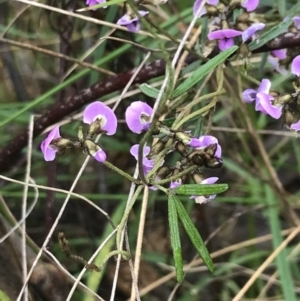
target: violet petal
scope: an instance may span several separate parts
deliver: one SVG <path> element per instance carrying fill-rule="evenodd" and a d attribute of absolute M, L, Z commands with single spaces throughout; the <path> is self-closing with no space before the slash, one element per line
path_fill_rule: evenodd
<path fill-rule="evenodd" d="M 56 139 L 61 138 L 59 130 L 59 127 L 54 127 L 49 133 L 47 137 L 41 144 L 41 150 L 44 156 L 45 161 L 53 161 L 55 158 L 56 152 L 59 150 L 55 148 L 56 147 L 50 145 L 52 141 L 52 140 Z"/>
<path fill-rule="evenodd" d="M 248 12 L 252 11 L 256 9 L 259 3 L 259 0 L 246 0 L 242 1 L 242 2 L 241 6 L 245 8 Z"/>
<path fill-rule="evenodd" d="M 253 102 L 254 100 L 255 102 L 257 92 L 253 89 L 246 89 L 242 94 L 242 98 L 244 102 L 249 103 Z"/>
<path fill-rule="evenodd" d="M 136 102 L 132 102 L 130 106 L 126 109 L 125 116 L 126 122 L 130 130 L 135 133 L 139 134 L 143 131 L 147 130 L 150 126 L 150 122 L 148 122 L 143 118 L 143 115 L 150 118 L 151 115 L 153 110 L 148 104 L 140 101 L 134 101 Z"/>
<path fill-rule="evenodd" d="M 97 102 L 92 103 L 86 107 L 83 113 L 83 122 L 89 124 L 90 124 L 96 120 L 97 118 L 101 120 L 101 129 L 105 131 L 107 135 L 113 135 L 116 133 L 117 125 L 117 119 L 115 113 L 112 111 L 113 110 L 101 102 L 99 101 L 95 101 Z"/>
<path fill-rule="evenodd" d="M 299 77 L 300 75 L 300 55 L 299 55 L 295 57 L 292 62 L 291 67 L 291 72 Z"/>
<path fill-rule="evenodd" d="M 256 32 L 261 30 L 265 28 L 266 25 L 263 23 L 254 23 L 242 33 L 242 39 L 244 43 L 256 34 Z"/>

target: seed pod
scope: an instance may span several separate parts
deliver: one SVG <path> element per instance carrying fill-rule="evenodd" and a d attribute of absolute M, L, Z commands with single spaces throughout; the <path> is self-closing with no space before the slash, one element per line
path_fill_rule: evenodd
<path fill-rule="evenodd" d="M 156 175 L 158 177 L 161 179 L 165 179 L 166 178 L 171 174 L 172 170 L 169 166 L 162 166 L 158 168 Z"/>

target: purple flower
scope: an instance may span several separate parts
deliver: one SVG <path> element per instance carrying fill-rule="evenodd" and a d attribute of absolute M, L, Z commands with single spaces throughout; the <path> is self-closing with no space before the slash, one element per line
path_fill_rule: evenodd
<path fill-rule="evenodd" d="M 245 8 L 248 12 L 252 11 L 256 9 L 259 3 L 259 0 L 243 0 L 241 6 Z"/>
<path fill-rule="evenodd" d="M 97 102 L 92 103 L 86 107 L 83 113 L 83 122 L 91 125 L 94 122 L 98 119 L 100 121 L 101 127 L 101 131 L 108 135 L 113 135 L 116 133 L 117 125 L 117 119 L 115 113 L 107 106 L 101 102 L 99 101 L 95 101 Z"/>
<path fill-rule="evenodd" d="M 249 103 L 255 101 L 256 101 L 255 106 L 255 110 L 261 112 L 266 115 L 269 115 L 274 118 L 277 119 L 282 115 L 282 110 L 283 106 L 274 106 L 271 101 L 275 99 L 269 94 L 271 83 L 268 79 L 263 79 L 257 91 L 256 91 L 252 89 L 247 89 L 243 92 L 242 97 L 245 102 Z"/>
<path fill-rule="evenodd" d="M 244 43 L 251 38 L 252 38 L 256 36 L 256 32 L 261 30 L 264 29 L 266 25 L 263 23 L 254 23 L 242 33 L 242 39 Z"/>
<path fill-rule="evenodd" d="M 91 155 L 95 158 L 93 159 L 97 160 L 99 162 L 104 162 L 106 159 L 106 154 L 99 146 L 99 150 L 95 153 Z"/>
<path fill-rule="evenodd" d="M 207 196 L 191 196 L 190 199 L 195 199 L 195 202 L 199 204 L 207 203 L 209 201 L 215 198 L 217 196 L 215 195 L 209 195 Z M 217 177 L 212 177 L 205 179 L 198 185 L 209 184 L 213 184 L 218 181 L 219 178 Z"/>
<path fill-rule="evenodd" d="M 290 129 L 298 131 L 300 131 L 300 119 L 298 122 L 291 124 Z"/>
<path fill-rule="evenodd" d="M 292 19 L 294 22 L 295 27 L 299 30 L 300 30 L 300 17 L 298 16 L 293 17 Z"/>
<path fill-rule="evenodd" d="M 143 131 L 147 131 L 148 130 L 150 126 L 150 122 L 149 121 L 153 110 L 152 109 L 148 104 L 140 101 L 136 101 L 131 103 L 131 104 L 127 109 L 125 113 L 125 116 L 126 122 L 130 130 L 135 133 L 139 134 Z"/>
<path fill-rule="evenodd" d="M 208 34 L 208 39 L 211 40 L 219 40 L 218 47 L 219 45 L 219 49 L 223 51 L 233 46 L 234 45 L 234 41 L 233 39 L 234 37 L 242 35 L 243 32 L 232 29 L 223 29 L 221 30 L 217 30 L 212 32 Z"/>
<path fill-rule="evenodd" d="M 53 161 L 55 158 L 56 152 L 59 150 L 53 145 L 51 145 L 51 142 L 55 139 L 61 138 L 59 130 L 59 127 L 55 127 L 55 128 L 51 130 L 47 137 L 41 144 L 41 150 L 44 156 L 45 161 Z"/>
<path fill-rule="evenodd" d="M 295 57 L 292 62 L 291 67 L 291 72 L 299 77 L 300 77 L 300 55 L 299 55 Z"/>
<path fill-rule="evenodd" d="M 197 149 L 202 149 L 207 147 L 212 144 L 217 144 L 217 148 L 215 153 L 214 156 L 218 158 L 221 158 L 222 152 L 221 146 L 218 143 L 218 139 L 216 137 L 209 135 L 199 136 L 199 147 L 198 145 Z"/>
<path fill-rule="evenodd" d="M 86 0 L 86 5 L 90 6 L 94 6 L 98 4 L 101 4 L 106 2 L 106 0 Z M 104 8 L 108 7 L 106 6 L 102 7 Z M 94 10 L 96 10 L 95 8 Z"/>
<path fill-rule="evenodd" d="M 287 56 L 287 49 L 277 49 L 279 50 L 274 50 L 270 52 L 273 57 L 280 59 L 285 59 Z"/>
<path fill-rule="evenodd" d="M 151 148 L 149 146 L 145 146 L 143 150 L 143 160 L 142 164 L 143 164 L 144 175 L 146 175 L 150 172 L 154 165 L 154 160 L 150 160 L 146 157 L 150 152 Z M 130 150 L 131 155 L 133 155 L 138 162 L 138 154 L 139 144 L 135 144 L 137 145 L 133 145 Z"/>
<path fill-rule="evenodd" d="M 117 21 L 117 24 L 122 26 L 126 26 L 129 31 L 135 33 L 139 31 L 141 26 L 139 18 L 137 16 L 133 16 L 133 17 L 129 14 L 128 13 L 123 16 Z M 149 13 L 148 11 L 139 11 L 140 15 L 143 17 Z"/>
<path fill-rule="evenodd" d="M 207 10 L 206 12 L 205 5 L 198 13 L 198 15 L 197 12 L 198 11 L 203 0 L 197 0 L 194 2 L 193 13 L 195 17 L 196 15 L 196 13 L 198 18 L 199 18 L 203 15 L 206 14 Z M 219 0 L 207 0 L 206 3 L 207 4 L 215 6 L 218 4 Z"/>

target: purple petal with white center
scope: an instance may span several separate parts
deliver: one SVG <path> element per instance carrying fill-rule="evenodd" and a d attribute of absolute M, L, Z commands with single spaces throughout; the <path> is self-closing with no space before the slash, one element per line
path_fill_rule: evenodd
<path fill-rule="evenodd" d="M 252 11 L 256 9 L 259 3 L 259 0 L 245 0 L 244 2 L 243 0 L 241 6 L 245 8 L 248 12 Z"/>
<path fill-rule="evenodd" d="M 299 55 L 295 57 L 292 62 L 291 67 L 291 72 L 299 77 L 300 75 L 300 55 Z"/>
<path fill-rule="evenodd" d="M 206 203 L 211 200 L 215 198 L 217 196 L 215 195 L 210 195 L 208 196 L 191 196 L 190 199 L 195 199 L 195 202 L 201 204 Z M 219 178 L 217 177 L 212 177 L 205 179 L 198 185 L 207 184 L 213 184 L 218 181 Z"/>
<path fill-rule="evenodd" d="M 131 103 L 131 104 L 127 109 L 125 113 L 125 116 L 126 122 L 130 130 L 135 133 L 139 134 L 143 131 L 147 131 L 150 126 L 150 122 L 148 122 L 142 118 L 142 114 L 150 118 L 151 115 L 153 110 L 148 104 L 140 101 L 136 101 Z"/>
<path fill-rule="evenodd" d="M 222 39 L 227 38 L 231 38 L 242 35 L 243 32 L 242 31 L 238 31 L 233 29 L 220 29 L 222 30 L 217 30 L 212 32 L 208 34 L 208 38 L 209 40 Z"/>
<path fill-rule="evenodd" d="M 300 17 L 298 16 L 293 17 L 292 19 L 294 22 L 295 27 L 299 30 L 300 30 Z"/>
<path fill-rule="evenodd" d="M 55 158 L 56 152 L 59 150 L 53 146 L 49 145 L 51 144 L 52 140 L 56 139 L 61 138 L 59 130 L 59 127 L 56 127 L 52 129 L 45 140 L 41 143 L 41 150 L 44 156 L 45 161 L 53 161 Z"/>
<path fill-rule="evenodd" d="M 95 160 L 97 160 L 99 162 L 104 162 L 106 159 L 106 153 L 100 148 L 93 156 Z"/>
<path fill-rule="evenodd" d="M 260 93 L 268 94 L 270 90 L 271 86 L 271 83 L 269 79 L 263 79 L 260 84 L 258 88 L 257 92 Z"/>
<path fill-rule="evenodd" d="M 218 45 L 219 49 L 223 51 L 224 51 L 229 48 L 233 46 L 234 44 L 234 40 L 231 38 L 228 39 L 226 38 L 219 40 Z"/>
<path fill-rule="evenodd" d="M 242 94 L 242 98 L 244 102 L 249 103 L 253 102 L 254 100 L 255 102 L 257 92 L 253 89 L 246 89 Z"/>
<path fill-rule="evenodd" d="M 266 25 L 263 23 L 254 23 L 242 33 L 242 38 L 243 42 L 245 42 L 255 35 L 257 31 L 259 31 L 265 28 Z"/>
<path fill-rule="evenodd" d="M 300 131 L 300 119 L 298 122 L 291 124 L 290 129 L 298 131 Z"/>
<path fill-rule="evenodd" d="M 285 59 L 287 56 L 287 49 L 277 49 L 279 50 L 274 50 L 270 52 L 272 56 L 273 56 L 279 59 Z"/>
<path fill-rule="evenodd" d="M 101 129 L 105 131 L 107 135 L 113 135 L 116 133 L 117 125 L 117 119 L 115 113 L 107 106 L 101 102 L 97 101 L 86 107 L 83 113 L 83 122 L 89 124 L 93 122 L 97 119 L 101 120 Z"/>
<path fill-rule="evenodd" d="M 271 100 L 275 99 L 271 96 L 263 93 L 257 93 L 257 97 L 255 109 L 257 111 L 259 111 L 266 115 L 270 115 L 271 117 L 275 119 L 279 119 L 280 118 L 282 114 L 282 110 L 283 106 L 274 106 L 271 101 Z"/>

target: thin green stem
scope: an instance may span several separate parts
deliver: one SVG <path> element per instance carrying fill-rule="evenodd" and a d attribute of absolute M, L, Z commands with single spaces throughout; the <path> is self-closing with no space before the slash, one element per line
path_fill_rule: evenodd
<path fill-rule="evenodd" d="M 156 186 L 157 185 L 168 183 L 174 180 L 176 180 L 189 173 L 192 171 L 196 170 L 199 167 L 195 166 L 192 166 L 188 168 L 177 174 L 166 179 L 151 183 L 152 184 Z"/>
<path fill-rule="evenodd" d="M 130 255 L 127 251 L 121 250 L 115 250 L 111 252 L 106 256 L 105 257 L 99 268 L 100 268 L 101 271 L 103 265 L 112 257 L 118 255 L 122 255 L 122 258 L 125 260 L 129 260 L 131 256 Z"/>
<path fill-rule="evenodd" d="M 129 180 L 130 181 L 138 185 L 142 184 L 141 183 L 140 181 L 134 178 L 130 175 L 126 173 L 122 170 L 118 168 L 109 162 L 107 161 L 103 162 L 104 165 L 117 173 L 118 173 Z"/>
<path fill-rule="evenodd" d="M 116 237 L 116 244 L 117 248 L 119 251 L 122 250 L 121 240 L 123 231 L 128 218 L 132 208 L 135 203 L 136 200 L 140 193 L 143 188 L 142 184 L 141 186 L 138 186 L 134 194 L 127 205 L 118 229 Z"/>

